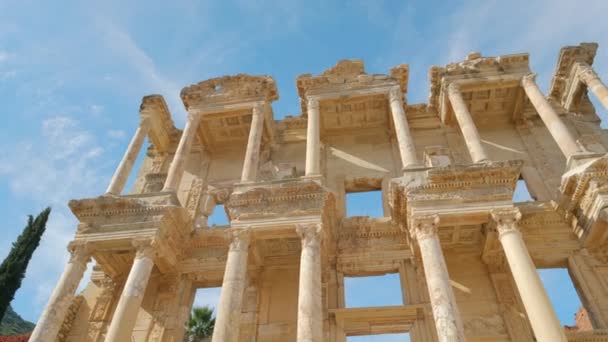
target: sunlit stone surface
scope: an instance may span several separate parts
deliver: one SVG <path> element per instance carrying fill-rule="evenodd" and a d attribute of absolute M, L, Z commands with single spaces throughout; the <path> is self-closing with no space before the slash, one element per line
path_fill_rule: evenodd
<path fill-rule="evenodd" d="M 489 57 L 473 52 L 462 61 L 430 69 L 430 92 L 427 104 L 408 104 L 408 64 L 397 65 L 386 74 L 367 74 L 361 60 L 344 60 L 318 75 L 304 74 L 295 79 L 302 114 L 275 121 L 272 104 L 279 96 L 273 77 L 241 74 L 206 80 L 184 88 L 180 95 L 189 115 L 183 130 L 175 127 L 162 95 L 144 96 L 139 113 L 141 120 L 104 196 L 70 201 L 70 207 L 79 221 L 70 249 L 73 254 L 31 338 L 35 341 L 183 341 L 184 328 L 197 288 L 222 287 L 213 342 L 256 341 L 344 342 L 348 336 L 408 333 L 412 341 L 608 341 L 608 156 L 608 135 L 602 129 L 590 96 L 608 107 L 608 90 L 593 66 L 597 44 L 586 43 L 561 49 L 548 94 L 538 88 L 526 53 Z M 537 273 L 537 268 L 567 268 L 585 308 L 577 317 L 589 317 L 584 329 L 562 328 Z M 401 305 L 346 308 L 344 277 L 376 276 L 398 273 L 403 299 Z M 382 201 L 364 204 L 381 217 L 346 216 L 346 193 L 381 190 Z M 80 294 L 74 293 L 90 258 L 96 266 L 86 288 Z M 207 221 L 216 208 L 225 208 L 230 224 L 218 227 Z M 518 179 L 523 181 L 534 200 L 525 203 L 513 195 Z M 131 191 L 123 189 L 138 156 L 144 158 Z M 385 289 L 369 287 L 370 294 Z"/>

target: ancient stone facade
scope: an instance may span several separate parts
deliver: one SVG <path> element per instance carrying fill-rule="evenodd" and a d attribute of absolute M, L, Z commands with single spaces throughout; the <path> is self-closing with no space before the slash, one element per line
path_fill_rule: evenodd
<path fill-rule="evenodd" d="M 409 332 L 412 341 L 608 341 L 608 133 L 601 129 L 590 95 L 608 107 L 608 90 L 592 68 L 597 44 L 586 43 L 561 49 L 548 96 L 538 88 L 526 53 L 493 57 L 471 53 L 464 61 L 430 69 L 430 95 L 427 104 L 407 104 L 408 65 L 399 65 L 385 75 L 366 74 L 362 61 L 346 59 L 319 75 L 303 74 L 296 81 L 303 115 L 274 121 L 272 102 L 279 98 L 274 80 L 268 76 L 234 75 L 207 80 L 183 89 L 181 96 L 189 115 L 183 130 L 176 129 L 163 98 L 157 94 L 142 98 L 141 122 L 104 196 L 70 201 L 70 207 L 80 222 L 70 245 L 71 258 L 33 334 L 32 341 L 81 341 L 181 341 L 196 288 L 222 286 L 213 341 L 308 341 L 344 342 L 347 336 L 401 332 Z M 589 316 L 591 331 L 566 331 L 559 322 L 537 274 L 537 268 L 567 268 Z M 404 298 L 401 306 L 345 308 L 344 278 L 398 273 Z M 384 218 L 346 216 L 346 193 L 381 190 Z M 150 142 L 132 192 L 123 195 L 123 188 L 147 136 Z M 76 289 L 90 259 L 95 263 L 93 275 L 77 306 L 72 304 Z M 209 226 L 207 218 L 222 204 L 231 222 L 228 226 Z M 514 204 L 513 195 L 517 182 L 524 182 L 535 201 Z"/>

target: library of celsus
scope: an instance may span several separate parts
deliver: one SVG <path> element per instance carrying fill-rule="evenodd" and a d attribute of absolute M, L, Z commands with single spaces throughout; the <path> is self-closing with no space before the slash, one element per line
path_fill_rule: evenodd
<path fill-rule="evenodd" d="M 345 342 L 349 336 L 407 333 L 412 342 L 505 341 L 608 341 L 608 133 L 600 127 L 599 111 L 608 110 L 608 89 L 592 67 L 598 44 L 584 43 L 560 49 L 548 92 L 540 90 L 526 53 L 489 57 L 473 52 L 458 62 L 430 68 L 428 102 L 408 104 L 408 64 L 397 65 L 385 74 L 367 74 L 362 60 L 343 60 L 320 74 L 302 74 L 295 79 L 302 115 L 275 120 L 272 105 L 280 96 L 272 76 L 240 74 L 209 79 L 183 88 L 180 95 L 188 114 L 183 130 L 176 127 L 162 95 L 143 96 L 139 112 L 140 122 L 103 196 L 74 200 L 68 204 L 79 222 L 68 248 L 72 255 L 31 337 L 31 341 L 182 341 L 197 289 L 221 287 L 212 342 L 256 341 Z M 589 329 L 567 329 L 561 324 L 537 270 L 566 268 L 590 322 Z M 387 275 L 399 275 L 402 305 L 349 307 L 345 303 L 345 278 Z M 382 209 L 380 217 L 347 215 L 348 195 L 363 192 L 381 193 L 381 203 L 365 203 Z M 208 217 L 224 209 L 229 225 L 210 225 Z M 82 293 L 76 290 L 90 262 L 93 273 Z M 517 186 L 528 190 L 531 200 L 519 201 L 513 195 Z M 123 189 L 132 173 L 137 175 L 130 192 Z"/>

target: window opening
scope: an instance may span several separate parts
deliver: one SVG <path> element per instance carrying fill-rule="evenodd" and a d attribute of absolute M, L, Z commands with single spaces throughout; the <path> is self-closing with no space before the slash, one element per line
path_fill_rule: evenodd
<path fill-rule="evenodd" d="M 346 217 L 359 216 L 367 216 L 375 218 L 380 218 L 384 217 L 383 203 L 382 198 L 382 190 L 373 190 L 375 191 L 356 192 L 346 193 Z"/>
<path fill-rule="evenodd" d="M 345 304 L 346 308 L 363 307 L 392 306 L 399 305 L 403 305 L 403 299 L 400 278 L 398 272 L 379 276 L 344 277 L 345 299 Z"/>

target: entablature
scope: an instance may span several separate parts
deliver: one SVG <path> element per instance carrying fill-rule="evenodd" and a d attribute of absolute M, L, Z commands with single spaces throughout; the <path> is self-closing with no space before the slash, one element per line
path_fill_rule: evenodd
<path fill-rule="evenodd" d="M 450 124 L 455 123 L 453 110 L 448 99 L 447 88 L 450 84 L 457 84 L 463 99 L 469 108 L 473 120 L 480 126 L 487 124 L 501 122 L 509 122 L 519 118 L 524 96 L 520 84 L 522 77 L 530 73 L 528 54 L 517 54 L 494 57 L 482 57 L 480 53 L 473 52 L 462 62 L 449 64 L 445 67 L 434 66 L 430 69 L 429 76 L 431 82 L 429 100 L 429 106 L 436 109 L 443 123 Z"/>
<path fill-rule="evenodd" d="M 519 178 L 523 162 L 519 160 L 499 161 L 468 165 L 455 165 L 408 171 L 400 178 L 394 179 L 391 184 L 390 197 L 393 219 L 403 224 L 409 222 L 409 218 L 414 215 L 436 214 L 440 216 L 440 226 L 481 224 L 487 222 L 489 210 L 499 207 L 507 207 L 512 205 L 512 198 L 516 183 Z"/>
<path fill-rule="evenodd" d="M 403 94 L 407 92 L 408 65 L 402 64 L 391 69 L 390 75 L 370 74 L 365 73 L 363 62 L 359 60 L 341 60 L 334 66 L 318 76 L 307 74 L 298 76 L 296 83 L 301 104 L 303 116 L 307 116 L 309 101 L 313 100 L 319 103 L 322 133 L 327 134 L 337 133 L 346 129 L 363 129 L 371 127 L 383 127 L 390 128 L 389 101 L 390 93 L 395 92 L 403 106 Z"/>
<path fill-rule="evenodd" d="M 160 95 L 149 95 L 143 97 L 140 107 L 140 116 L 142 121 L 148 121 L 150 128 L 148 135 L 151 143 L 158 152 L 163 153 L 168 152 L 178 140 L 178 131 L 175 127 L 169 110 L 164 98 Z"/>
<path fill-rule="evenodd" d="M 567 110 L 571 109 L 573 104 L 578 103 L 584 92 L 584 86 L 577 75 L 581 72 L 580 65 L 592 65 L 598 47 L 597 43 L 582 43 L 576 46 L 567 46 L 560 49 L 558 60 L 553 78 L 552 79 L 549 92 L 549 96 L 555 100 Z"/>

